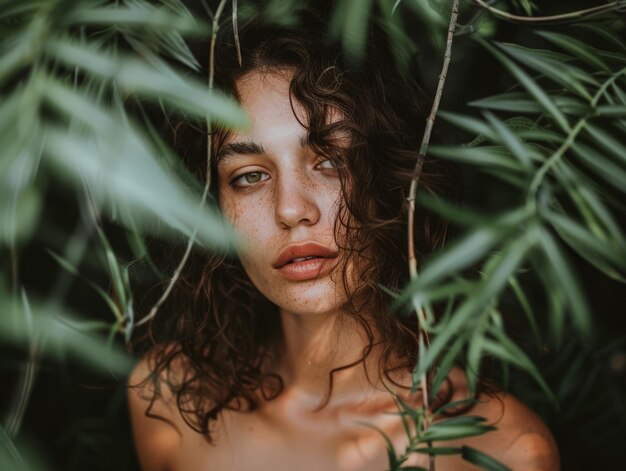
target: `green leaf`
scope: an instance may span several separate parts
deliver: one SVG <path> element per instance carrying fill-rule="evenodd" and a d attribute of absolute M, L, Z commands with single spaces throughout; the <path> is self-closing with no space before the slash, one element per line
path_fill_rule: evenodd
<path fill-rule="evenodd" d="M 63 18 L 64 22 L 68 25 L 88 25 L 111 26 L 118 28 L 131 28 L 135 30 L 149 30 L 161 33 L 174 31 L 189 35 L 207 35 L 210 31 L 210 27 L 189 14 L 184 16 L 175 14 L 168 8 L 159 8 L 144 2 L 140 4 L 136 2 L 122 6 L 115 6 L 83 8 L 72 11 Z"/>
<path fill-rule="evenodd" d="M 511 158 L 509 154 L 500 147 L 486 147 L 488 146 L 472 147 L 446 146 L 439 145 L 431 145 L 429 148 L 429 154 L 438 157 L 449 159 L 468 164 L 491 168 L 496 167 L 503 170 L 518 172 L 522 172 L 524 169 L 517 160 Z"/>
<path fill-rule="evenodd" d="M 194 200 L 188 189 L 169 175 L 155 159 L 147 145 L 132 127 L 120 129 L 114 128 L 101 130 L 100 135 L 89 138 L 66 132 L 60 129 L 48 128 L 46 136 L 46 150 L 54 169 L 63 177 L 81 189 L 86 182 L 96 201 L 109 207 L 114 204 L 120 210 L 122 219 L 133 218 L 136 224 L 164 233 L 173 229 L 191 237 L 197 230 L 197 239 L 206 245 L 232 247 L 234 234 L 216 213 L 200 207 L 199 200 Z M 163 221 L 166 225 L 155 226 L 158 220 Z"/>
<path fill-rule="evenodd" d="M 626 50 L 626 43 L 621 39 L 619 35 L 615 34 L 611 29 L 599 24 L 588 22 L 584 22 L 573 25 L 578 28 L 585 29 L 594 33 L 619 49 Z"/>
<path fill-rule="evenodd" d="M 459 128 L 463 129 L 475 135 L 485 137 L 493 141 L 498 141 L 496 133 L 485 123 L 481 120 L 471 117 L 443 111 L 439 111 L 438 116 Z"/>
<path fill-rule="evenodd" d="M 40 338 L 39 348 L 42 353 L 52 356 L 61 356 L 66 353 L 84 364 L 95 367 L 104 372 L 111 372 L 125 375 L 129 373 L 133 365 L 134 361 L 119 347 L 108 345 L 100 338 L 76 329 L 71 325 L 77 321 L 62 308 L 57 305 L 46 304 L 30 300 L 30 310 L 32 314 L 32 328 L 30 327 L 21 302 L 7 297 L 0 297 L 0 312 L 4 313 L 0 318 L 0 342 L 18 346 L 28 346 L 33 338 Z"/>
<path fill-rule="evenodd" d="M 465 416 L 454 417 L 439 421 L 435 422 L 439 427 L 449 427 L 459 425 L 476 425 L 486 421 L 485 417 L 469 415 L 463 415 Z"/>
<path fill-rule="evenodd" d="M 489 331 L 496 336 L 496 341 L 489 340 L 485 340 L 483 347 L 485 352 L 502 361 L 517 366 L 532 377 L 542 389 L 547 398 L 556 404 L 556 399 L 550 388 L 547 384 L 534 364 L 526 354 L 512 341 L 508 338 L 504 332 L 496 328 L 493 328 Z"/>
<path fill-rule="evenodd" d="M 413 450 L 414 452 L 419 453 L 437 456 L 440 455 L 453 455 L 461 453 L 461 447 L 420 447 Z"/>
<path fill-rule="evenodd" d="M 444 200 L 440 197 L 435 196 L 429 193 L 422 192 L 418 194 L 416 201 L 418 204 L 440 215 L 448 221 L 465 226 L 473 226 L 487 223 L 491 220 L 484 214 L 480 213 L 476 210 L 467 207 L 454 204 Z"/>
<path fill-rule="evenodd" d="M 546 57 L 535 50 L 511 44 L 498 44 L 499 47 L 520 62 L 529 67 L 562 86 L 566 89 L 577 93 L 591 102 L 592 96 L 579 79 L 579 77 L 586 82 L 598 85 L 595 79 L 570 65 L 563 59 L 557 60 Z"/>
<path fill-rule="evenodd" d="M 576 279 L 573 271 L 553 237 L 546 231 L 541 228 L 539 240 L 545 255 L 555 275 L 555 279 L 559 281 L 568 299 L 568 303 L 571 310 L 574 323 L 579 333 L 588 338 L 591 334 L 591 326 L 589 310 L 586 300 L 581 292 L 583 292 Z"/>
<path fill-rule="evenodd" d="M 332 35 L 341 39 L 344 48 L 347 54 L 354 60 L 360 60 L 365 52 L 366 39 L 369 23 L 370 12 L 373 5 L 373 0 L 345 0 L 338 3 L 334 10 L 329 28 Z"/>
<path fill-rule="evenodd" d="M 22 189 L 13 188 L 8 184 L 0 179 L 0 184 L 4 185 L 0 190 L 0 243 L 15 247 L 16 244 L 20 244 L 28 240 L 36 230 L 38 221 L 42 208 L 42 200 L 41 196 L 34 186 L 28 186 Z M 21 156 L 21 161 L 15 161 L 16 166 L 12 170 L 16 170 L 17 165 L 25 163 L 31 156 L 25 151 Z"/>
<path fill-rule="evenodd" d="M 443 357 L 437 365 L 435 376 L 431 384 L 430 397 L 432 401 L 439 391 L 441 386 L 448 377 L 453 367 L 455 366 L 460 355 L 467 342 L 467 336 L 461 336 L 456 337 L 451 346 L 442 354 Z M 445 411 L 445 409 L 439 409 L 435 414 Z"/>
<path fill-rule="evenodd" d="M 502 253 L 501 259 L 497 263 L 492 265 L 490 272 L 485 274 L 477 292 L 463 302 L 450 317 L 445 329 L 438 333 L 429 346 L 425 355 L 421 355 L 413 375 L 414 379 L 424 374 L 427 370 L 441 354 L 452 338 L 458 337 L 463 331 L 475 326 L 476 316 L 481 314 L 505 286 L 508 280 L 517 269 L 534 243 L 537 236 L 536 227 L 526 228 L 524 235 L 508 245 L 507 250 Z M 402 293 L 414 291 L 419 292 L 421 276 Z M 441 259 L 457 256 L 451 248 L 442 255 Z M 461 252 L 458 256 L 470 257 L 468 253 Z M 516 211 L 519 215 L 525 214 L 524 210 Z M 455 247 L 464 247 L 465 241 Z M 496 234 L 493 244 L 499 239 Z M 421 273 L 423 277 L 428 267 Z M 464 241 L 472 240 L 467 237 Z"/>
<path fill-rule="evenodd" d="M 546 92 L 524 71 L 488 42 L 479 38 L 475 39 L 497 58 L 504 66 L 537 101 L 548 113 L 564 131 L 569 132 L 571 129 L 567 120 Z"/>
<path fill-rule="evenodd" d="M 623 162 L 626 166 L 626 146 L 604 130 L 589 123 L 588 122 L 584 129 L 590 136 L 592 136 L 596 144 L 608 151 Z"/>
<path fill-rule="evenodd" d="M 422 442 L 439 441 L 447 441 L 477 436 L 482 435 L 491 431 L 496 430 L 496 427 L 484 425 L 476 425 L 472 424 L 464 425 L 453 425 L 441 427 L 438 422 L 433 424 L 425 431 L 420 438 Z"/>
<path fill-rule="evenodd" d="M 626 180 L 626 170 L 605 157 L 595 149 L 575 142 L 571 147 L 578 158 L 589 168 L 605 181 L 613 186 L 619 191 L 626 192 L 626 185 L 623 184 Z"/>
<path fill-rule="evenodd" d="M 533 167 L 531 156 L 536 153 L 532 150 L 527 148 L 521 140 L 500 120 L 493 113 L 486 112 L 485 116 L 491 125 L 495 130 L 500 139 L 499 139 L 511 152 L 518 160 L 523 167 L 528 170 Z"/>
<path fill-rule="evenodd" d="M 404 73 L 410 73 L 410 63 L 412 59 L 417 53 L 418 49 L 415 43 L 404 29 L 403 22 L 403 18 L 399 15 L 393 14 L 394 8 L 392 5 L 393 0 L 378 0 L 382 14 L 378 20 L 382 27 L 389 37 L 392 51 L 400 70 Z"/>
<path fill-rule="evenodd" d="M 126 56 L 109 54 L 92 46 L 65 39 L 49 40 L 46 49 L 48 54 L 72 67 L 76 67 L 105 79 L 115 81 L 122 90 L 133 93 L 143 97 L 161 100 L 182 111 L 193 114 L 203 119 L 209 117 L 224 125 L 237 128 L 249 126 L 249 120 L 234 100 L 226 97 L 216 90 L 209 90 L 207 86 L 178 74 L 164 62 L 153 57 L 151 63 Z"/>
<path fill-rule="evenodd" d="M 82 280 L 86 282 L 105 302 L 113 314 L 119 319 L 121 319 L 121 313 L 113 299 L 101 288 L 95 283 L 87 278 L 79 272 L 79 270 L 66 259 L 51 250 L 47 250 L 47 252 L 61 267 L 69 273 L 80 278 Z M 101 324 L 96 324 L 96 328 L 102 328 Z"/>
<path fill-rule="evenodd" d="M 509 277 L 509 283 L 528 321 L 536 341 L 537 345 L 541 345 L 541 337 L 538 325 L 533 311 L 522 287 L 515 276 Z"/>
<path fill-rule="evenodd" d="M 565 35 L 553 32 L 543 31 L 539 31 L 535 33 L 576 56 L 589 64 L 593 67 L 604 71 L 610 74 L 612 73 L 611 69 L 603 61 L 598 58 L 597 50 L 583 42 L 570 35 Z"/>
<path fill-rule="evenodd" d="M 626 117 L 626 105 L 604 105 L 596 107 L 595 111 L 596 115 L 600 116 L 609 117 Z"/>
<path fill-rule="evenodd" d="M 397 469 L 406 461 L 407 457 L 398 458 L 393 443 L 387 434 L 383 430 L 376 426 L 372 424 L 363 422 L 358 422 L 359 424 L 372 429 L 378 432 L 386 442 L 386 446 L 388 457 L 389 465 L 391 470 Z"/>
<path fill-rule="evenodd" d="M 626 249 L 621 240 L 616 242 L 600 239 L 572 219 L 551 211 L 544 214 L 564 241 L 578 253 L 597 268 L 605 273 L 606 275 L 619 281 L 626 281 L 625 275 L 622 273 L 626 272 Z M 613 267 L 620 267 L 624 272 L 620 273 Z"/>
<path fill-rule="evenodd" d="M 512 470 L 488 455 L 476 449 L 466 446 L 462 446 L 462 455 L 463 459 L 483 469 L 490 471 L 510 471 Z"/>
<path fill-rule="evenodd" d="M 508 92 L 484 98 L 470 102 L 469 105 L 481 108 L 504 111 L 514 113 L 540 113 L 544 110 L 543 106 L 527 93 L 523 92 Z M 567 96 L 552 96 L 551 98 L 557 108 L 564 113 L 576 116 L 587 114 L 592 110 L 590 106 L 579 99 Z"/>

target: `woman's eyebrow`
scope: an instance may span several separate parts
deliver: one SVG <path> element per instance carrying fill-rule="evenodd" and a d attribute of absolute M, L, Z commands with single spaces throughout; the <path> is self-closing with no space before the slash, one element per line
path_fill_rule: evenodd
<path fill-rule="evenodd" d="M 262 145 L 251 141 L 238 141 L 223 145 L 216 155 L 216 165 L 225 160 L 236 155 L 262 155 L 266 153 Z M 299 143 L 302 148 L 306 148 L 311 145 L 309 136 L 308 134 L 299 138 Z"/>
<path fill-rule="evenodd" d="M 257 155 L 265 154 L 265 151 L 261 145 L 250 141 L 241 141 L 237 142 L 233 142 L 225 145 L 216 153 L 216 165 L 229 157 L 240 154 Z"/>

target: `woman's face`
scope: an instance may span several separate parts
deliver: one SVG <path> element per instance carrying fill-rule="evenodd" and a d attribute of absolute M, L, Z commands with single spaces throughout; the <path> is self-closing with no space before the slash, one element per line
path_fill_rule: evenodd
<path fill-rule="evenodd" d="M 238 232 L 247 239 L 247 248 L 239 254 L 242 264 L 252 282 L 266 297 L 285 311 L 295 313 L 326 313 L 341 307 L 346 301 L 339 273 L 328 276 L 339 261 L 334 229 L 341 189 L 339 177 L 331 162 L 313 151 L 307 143 L 307 130 L 297 121 L 306 122 L 306 114 L 295 100 L 292 108 L 289 98 L 289 78 L 287 74 L 250 72 L 236 82 L 242 106 L 252 120 L 250 130 L 232 132 L 217 155 L 219 197 L 224 214 Z"/>

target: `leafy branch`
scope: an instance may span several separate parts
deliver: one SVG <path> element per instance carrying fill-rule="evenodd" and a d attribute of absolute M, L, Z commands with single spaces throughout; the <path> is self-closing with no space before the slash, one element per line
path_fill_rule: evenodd
<path fill-rule="evenodd" d="M 420 176 L 430 140 L 437 113 L 441 100 L 451 58 L 453 40 L 458 20 L 459 6 L 459 0 L 453 1 L 442 68 L 431 110 L 426 122 L 426 125 L 417 161 L 415 166 L 407 200 L 409 204 L 408 219 L 408 261 L 411 280 L 416 280 L 418 276 L 417 271 L 417 261 L 415 253 L 414 228 L 415 199 Z M 428 340 L 426 322 L 423 306 L 414 301 L 413 305 L 418 319 L 419 329 L 419 353 L 421 357 L 426 351 Z M 430 428 L 429 405 L 429 390 L 426 370 L 424 371 L 419 382 L 422 393 L 424 409 L 426 413 L 422 426 L 426 429 Z M 429 454 L 429 469 L 434 470 L 434 454 Z"/>

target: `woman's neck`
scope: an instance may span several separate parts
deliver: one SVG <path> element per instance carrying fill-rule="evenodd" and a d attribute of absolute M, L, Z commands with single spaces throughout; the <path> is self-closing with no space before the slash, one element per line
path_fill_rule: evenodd
<path fill-rule="evenodd" d="M 300 395 L 307 402 L 317 406 L 325 398 L 329 391 L 330 371 L 357 362 L 365 357 L 363 361 L 353 367 L 335 372 L 332 379 L 332 394 L 329 403 L 355 399 L 372 391 L 379 382 L 380 349 L 376 347 L 376 332 L 371 323 L 363 325 L 354 315 L 344 312 L 304 315 L 281 311 L 283 341 L 281 355 L 278 360 L 278 367 L 284 382 L 285 390 Z M 366 325 L 368 325 L 371 333 L 369 337 Z M 361 316 L 367 322 L 368 316 Z"/>

